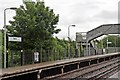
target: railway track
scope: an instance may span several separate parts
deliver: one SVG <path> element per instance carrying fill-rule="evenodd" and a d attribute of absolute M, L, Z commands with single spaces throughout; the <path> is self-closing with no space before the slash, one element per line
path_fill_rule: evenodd
<path fill-rule="evenodd" d="M 63 80 L 63 79 L 68 80 L 66 79 L 71 80 L 81 79 L 88 80 L 101 80 L 101 78 L 107 79 L 107 78 L 116 72 L 117 72 L 120 65 L 120 60 L 119 62 L 120 58 L 118 56 L 117 58 L 113 58 L 113 59 L 101 62 L 97 64 L 95 64 L 88 66 L 78 69 L 68 72 L 58 75 L 48 77 L 41 79 L 44 80 L 48 79 L 51 80 L 56 80 L 60 79 L 58 80 L 62 79 Z"/>

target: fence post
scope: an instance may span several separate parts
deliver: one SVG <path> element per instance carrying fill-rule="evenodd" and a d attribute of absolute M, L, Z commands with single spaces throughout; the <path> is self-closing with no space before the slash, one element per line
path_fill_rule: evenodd
<path fill-rule="evenodd" d="M 32 53 L 32 64 L 34 64 L 34 52 L 36 51 L 32 50 L 31 53 L 32 51 L 31 55 Z"/>
<path fill-rule="evenodd" d="M 58 61 L 60 58 L 59 50 L 57 51 L 58 55 Z"/>
<path fill-rule="evenodd" d="M 65 56 L 64 59 L 66 59 L 67 55 L 67 51 L 66 50 L 68 49 L 65 49 L 65 54 L 64 52 Z"/>
<path fill-rule="evenodd" d="M 10 67 L 13 67 L 13 54 L 11 50 L 10 51 Z"/>
<path fill-rule="evenodd" d="M 23 64 L 23 50 L 21 50 L 21 67 Z"/>
<path fill-rule="evenodd" d="M 54 61 L 56 61 L 56 50 L 54 48 Z"/>
<path fill-rule="evenodd" d="M 25 58 L 24 60 L 25 54 L 24 56 L 25 51 L 23 51 L 22 57 L 23 61 L 22 59 L 22 65 L 26 64 L 25 63 Z"/>
<path fill-rule="evenodd" d="M 40 62 L 42 62 L 42 47 L 41 45 L 40 56 Z"/>

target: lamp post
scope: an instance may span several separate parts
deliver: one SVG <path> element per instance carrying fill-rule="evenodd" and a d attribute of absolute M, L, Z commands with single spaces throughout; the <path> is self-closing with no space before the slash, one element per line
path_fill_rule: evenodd
<path fill-rule="evenodd" d="M 75 25 L 69 25 L 68 28 L 68 41 L 69 39 L 68 48 L 68 58 L 70 58 L 70 27 L 75 27 Z"/>
<path fill-rule="evenodd" d="M 8 8 L 4 9 L 4 68 L 6 68 L 6 31 L 7 33 L 6 28 L 6 10 L 10 10 L 8 9 L 12 10 L 16 10 L 18 8 L 12 7 L 10 8 Z"/>

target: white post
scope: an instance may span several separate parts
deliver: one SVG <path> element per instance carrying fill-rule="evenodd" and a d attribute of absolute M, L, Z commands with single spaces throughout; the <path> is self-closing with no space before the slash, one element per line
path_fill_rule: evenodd
<path fill-rule="evenodd" d="M 75 27 L 75 25 L 69 25 L 68 28 L 68 41 L 70 42 L 70 27 Z M 70 58 L 70 53 L 71 55 L 70 50 L 70 44 L 69 42 L 68 44 L 68 58 Z"/>
<path fill-rule="evenodd" d="M 6 10 L 8 9 L 7 7 L 4 11 L 4 68 L 6 68 Z"/>
<path fill-rule="evenodd" d="M 6 68 L 6 10 L 10 9 L 13 10 L 18 9 L 14 7 L 10 7 L 12 8 L 8 8 L 4 9 L 4 68 Z"/>

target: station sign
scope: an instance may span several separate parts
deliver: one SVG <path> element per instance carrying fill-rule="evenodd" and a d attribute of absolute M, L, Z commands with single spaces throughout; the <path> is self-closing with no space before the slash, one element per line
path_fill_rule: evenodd
<path fill-rule="evenodd" d="M 8 37 L 8 41 L 18 42 L 22 42 L 22 38 L 20 37 Z"/>

